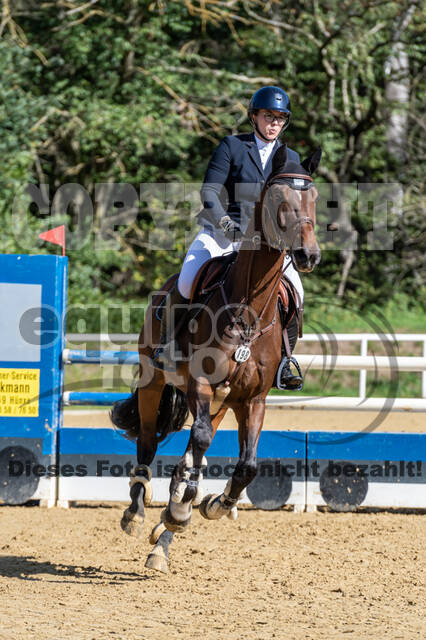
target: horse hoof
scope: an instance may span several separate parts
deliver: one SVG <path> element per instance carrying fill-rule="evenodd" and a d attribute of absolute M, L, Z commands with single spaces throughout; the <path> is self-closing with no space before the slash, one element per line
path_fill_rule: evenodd
<path fill-rule="evenodd" d="M 230 520 L 237 520 L 237 506 L 235 505 L 231 507 L 222 505 L 221 496 L 214 494 L 207 494 L 201 502 L 199 506 L 199 511 L 202 516 L 203 517 L 210 520 L 217 520 L 226 515 Z"/>
<path fill-rule="evenodd" d="M 163 522 L 159 522 L 152 530 L 149 539 L 149 541 L 151 545 L 155 545 L 157 542 L 160 536 L 166 529 L 166 528 Z"/>
<path fill-rule="evenodd" d="M 145 565 L 146 568 L 152 569 L 167 574 L 168 572 L 168 564 L 166 558 L 160 555 L 154 554 L 152 553 L 148 555 Z"/>
<path fill-rule="evenodd" d="M 143 528 L 143 518 L 139 514 L 131 513 L 127 508 L 123 514 L 120 524 L 123 531 L 128 535 L 134 537 L 138 537 L 141 535 Z"/>
<path fill-rule="evenodd" d="M 202 517 L 203 517 L 210 520 L 213 519 L 208 515 L 207 510 L 210 505 L 212 501 L 218 497 L 216 494 L 207 494 L 202 500 L 199 505 L 199 511 Z"/>

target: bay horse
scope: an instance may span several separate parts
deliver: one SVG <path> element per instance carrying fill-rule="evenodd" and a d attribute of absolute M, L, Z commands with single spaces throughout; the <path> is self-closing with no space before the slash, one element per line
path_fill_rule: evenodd
<path fill-rule="evenodd" d="M 178 360 L 174 371 L 158 370 L 151 364 L 150 356 L 159 339 L 159 320 L 155 310 L 161 303 L 161 295 L 154 297 L 146 315 L 139 339 L 139 386 L 129 398 L 114 405 L 111 414 L 112 423 L 127 432 L 127 436 L 136 439 L 138 464 L 130 473 L 130 504 L 123 514 L 121 526 L 128 535 L 140 535 L 145 514 L 144 509 L 152 500 L 151 467 L 158 445 L 169 433 L 182 429 L 189 411 L 193 417 L 187 448 L 171 476 L 169 501 L 161 516 L 161 521 L 152 531 L 150 540 L 155 546 L 145 565 L 167 573 L 168 549 L 174 533 L 183 531 L 190 523 L 192 506 L 198 504 L 202 516 L 208 519 L 218 519 L 225 515 L 235 520 L 239 496 L 256 475 L 256 452 L 265 412 L 265 399 L 272 386 L 281 359 L 283 334 L 278 308 L 278 299 L 284 256 L 290 251 L 298 271 L 310 272 L 320 262 L 320 250 L 314 233 L 316 200 L 318 196 L 311 177 L 321 158 L 321 147 L 300 164 L 287 161 L 287 147 L 283 144 L 274 154 L 271 173 L 256 204 L 251 233 L 246 233 L 234 262 L 224 257 L 207 264 L 204 283 L 209 282 L 209 273 L 216 270 L 220 261 L 227 265 L 223 279 L 203 289 L 209 299 L 191 317 L 191 309 L 185 326 L 175 328 L 176 340 L 184 356 Z M 232 408 L 238 421 L 239 460 L 222 494 L 202 496 L 201 484 L 203 467 L 207 464 L 204 456 L 228 408 Z M 164 285 L 163 297 L 177 279 L 176 274 Z"/>

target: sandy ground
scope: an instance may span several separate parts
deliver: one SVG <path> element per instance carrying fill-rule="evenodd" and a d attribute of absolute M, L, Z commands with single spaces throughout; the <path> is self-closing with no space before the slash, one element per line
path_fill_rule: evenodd
<path fill-rule="evenodd" d="M 0 507 L 0 639 L 82 640 L 110 638 L 148 640 L 201 637 L 205 640 L 296 640 L 385 638 L 407 640 L 424 638 L 426 602 L 424 578 L 426 540 L 424 515 L 392 513 L 333 514 L 329 513 L 297 514 L 287 511 L 261 512 L 250 509 L 241 510 L 237 521 L 206 522 L 195 510 L 190 530 L 175 537 L 171 549 L 170 571 L 168 576 L 143 568 L 150 546 L 146 536 L 159 518 L 160 508 L 150 508 L 143 537 L 136 539 L 127 537 L 119 527 L 122 505 L 83 506 L 65 511 L 58 508 L 47 510 L 36 507 Z"/>
<path fill-rule="evenodd" d="M 377 412 L 361 411 L 319 411 L 295 409 L 291 410 L 279 409 L 268 409 L 265 416 L 264 429 L 300 430 L 305 431 L 324 430 L 347 431 L 371 431 L 371 425 L 377 416 Z M 410 412 L 390 412 L 374 431 L 383 432 L 403 432 L 426 433 L 426 414 Z M 64 412 L 64 426 L 88 426 L 107 427 L 111 426 L 108 415 L 108 410 L 89 410 L 69 409 Z M 221 425 L 220 429 L 236 429 L 237 425 L 232 411 L 228 411 Z"/>
<path fill-rule="evenodd" d="M 143 536 L 137 540 L 124 535 L 119 526 L 123 505 L 79 505 L 71 510 L 0 506 L 0 640 L 99 640 L 110 637 L 122 640 L 158 640 L 200 636 L 205 640 L 329 640 L 385 638 L 407 640 L 424 638 L 426 623 L 425 559 L 426 539 L 425 515 L 420 513 L 296 513 L 286 510 L 270 512 L 241 508 L 238 521 L 206 522 L 196 510 L 188 532 L 176 536 L 171 548 L 170 570 L 167 576 L 143 568 L 150 546 L 147 538 L 152 526 L 159 521 L 160 507 L 149 508 Z M 265 428 L 305 430 L 359 430 L 367 428 L 375 416 L 362 412 L 269 410 L 265 420 Z M 380 427 L 379 431 L 426 432 L 425 414 L 392 413 Z M 67 426 L 110 426 L 107 410 L 87 411 L 65 411 L 64 421 Z M 236 428 L 230 411 L 223 424 L 224 428 Z"/>

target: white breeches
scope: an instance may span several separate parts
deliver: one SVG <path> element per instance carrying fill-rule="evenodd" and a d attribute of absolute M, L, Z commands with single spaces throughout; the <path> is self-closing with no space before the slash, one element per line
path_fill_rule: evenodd
<path fill-rule="evenodd" d="M 226 254 L 239 249 L 241 242 L 232 243 L 218 230 L 211 230 L 207 228 L 203 228 L 197 235 L 191 245 L 186 255 L 178 281 L 178 288 L 182 296 L 190 299 L 192 284 L 199 269 L 208 259 Z M 290 256 L 285 255 L 283 269 L 286 275 L 298 291 L 300 297 L 303 303 L 304 293 L 301 279 L 291 260 Z"/>

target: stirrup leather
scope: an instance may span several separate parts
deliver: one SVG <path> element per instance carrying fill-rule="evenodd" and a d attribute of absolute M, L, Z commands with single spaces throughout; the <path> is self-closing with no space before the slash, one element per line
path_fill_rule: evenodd
<path fill-rule="evenodd" d="M 175 371 L 177 364 L 179 360 L 171 358 L 171 351 L 172 347 L 171 342 L 165 343 L 167 344 L 160 345 L 153 350 L 150 356 L 151 363 L 155 368 L 166 371 Z"/>

